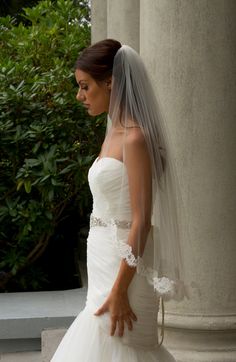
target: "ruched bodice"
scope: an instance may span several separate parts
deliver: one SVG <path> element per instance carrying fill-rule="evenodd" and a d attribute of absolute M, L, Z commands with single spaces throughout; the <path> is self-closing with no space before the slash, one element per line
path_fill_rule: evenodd
<path fill-rule="evenodd" d="M 145 278 L 136 273 L 128 289 L 129 302 L 138 319 L 134 324 L 132 332 L 125 328 L 124 336 L 121 338 L 116 335 L 112 337 L 109 335 L 110 329 L 110 314 L 106 312 L 98 317 L 93 315 L 107 299 L 110 293 L 119 272 L 122 256 L 129 249 L 126 249 L 129 232 L 132 223 L 131 216 L 130 199 L 127 170 L 122 162 L 113 158 L 105 157 L 100 159 L 96 159 L 89 170 L 88 177 L 90 187 L 93 197 L 93 208 L 94 222 L 90 223 L 90 228 L 87 241 L 87 253 L 88 287 L 86 305 L 83 311 L 76 318 L 68 330 L 51 361 L 52 362 L 94 362 L 175 362 L 175 360 L 163 345 L 158 345 L 157 321 L 158 307 L 158 300 L 153 288 Z"/>
<path fill-rule="evenodd" d="M 128 179 L 126 168 L 123 162 L 117 159 L 109 157 L 102 157 L 95 160 L 88 173 L 88 179 L 90 188 L 93 198 L 93 209 L 92 213 L 98 217 L 102 218 L 105 220 L 112 218 L 117 219 L 124 219 L 131 222 L 131 212 Z M 122 187 L 122 193 L 120 192 Z"/>

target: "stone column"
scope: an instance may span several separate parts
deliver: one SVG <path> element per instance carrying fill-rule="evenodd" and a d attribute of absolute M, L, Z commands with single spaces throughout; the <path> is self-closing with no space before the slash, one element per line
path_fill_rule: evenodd
<path fill-rule="evenodd" d="M 92 32 L 91 39 L 93 44 L 94 43 L 107 38 L 107 0 L 92 0 L 91 3 L 91 12 Z"/>
<path fill-rule="evenodd" d="M 232 0 L 182 0 L 178 1 L 168 0 L 148 1 L 140 0 L 140 52 L 150 72 L 164 112 L 171 133 L 187 216 L 183 222 L 183 240 L 188 280 L 193 285 L 189 300 L 180 303 L 172 302 L 166 303 L 166 330 L 165 343 L 173 352 L 179 362 L 236 362 L 236 195 L 235 191 L 236 181 L 235 155 L 236 117 L 236 2 Z"/>
<path fill-rule="evenodd" d="M 122 43 L 130 46 L 139 51 L 139 22 L 140 16 L 139 11 L 140 9 L 139 4 L 140 0 L 109 0 L 107 3 L 107 34 L 109 38 L 113 38 L 118 40 Z"/>

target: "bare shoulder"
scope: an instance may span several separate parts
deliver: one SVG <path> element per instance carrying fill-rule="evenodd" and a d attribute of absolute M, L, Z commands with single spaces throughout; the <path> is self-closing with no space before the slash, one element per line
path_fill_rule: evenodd
<path fill-rule="evenodd" d="M 140 128 L 136 128 L 130 131 L 129 131 L 126 137 L 125 144 L 125 162 L 128 168 L 132 170 L 135 168 L 138 169 L 141 167 L 146 168 L 150 167 L 150 160 L 149 153 L 145 138 L 141 129 Z M 143 169 L 142 173 L 145 170 Z"/>
<path fill-rule="evenodd" d="M 146 147 L 146 143 L 145 138 L 141 129 L 139 128 L 134 128 L 130 130 L 129 131 L 127 134 L 125 139 L 126 147 L 128 147 L 128 149 L 137 149 L 144 148 Z"/>

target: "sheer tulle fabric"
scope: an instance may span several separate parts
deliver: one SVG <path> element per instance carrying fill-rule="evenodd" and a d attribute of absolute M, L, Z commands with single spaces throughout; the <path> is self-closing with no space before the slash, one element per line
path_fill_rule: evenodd
<path fill-rule="evenodd" d="M 177 173 L 174 167 L 174 159 L 167 125 L 163 118 L 148 76 L 140 56 L 129 46 L 123 45 L 116 54 L 113 67 L 111 96 L 105 141 L 102 148 L 101 157 L 109 157 L 115 146 L 117 130 L 121 133 L 116 145 L 122 145 L 122 162 L 126 165 L 128 159 L 133 158 L 134 167 L 128 170 L 131 176 L 133 171 L 138 175 L 139 183 L 139 193 L 136 201 L 139 205 L 139 210 L 143 220 L 150 218 L 152 226 L 148 235 L 144 238 L 141 227 L 134 244 L 124 246 L 124 241 L 118 237 L 119 231 L 114 223 L 113 230 L 120 254 L 130 266 L 136 266 L 138 273 L 146 277 L 148 281 L 154 288 L 157 294 L 165 300 L 173 299 L 182 300 L 185 295 L 185 281 L 179 224 L 178 205 L 182 202 Z M 141 161 L 137 164 L 137 154 L 130 154 L 129 147 L 129 140 L 136 129 L 140 129 L 145 139 L 151 164 L 151 176 L 146 174 L 149 170 Z M 125 195 L 121 187 L 116 213 L 119 214 L 126 200 Z M 152 256 L 148 260 L 143 254 L 146 247 L 152 250 Z M 127 171 L 124 167 L 121 179 L 121 185 L 125 186 Z M 147 182 L 150 177 L 152 182 Z M 150 209 L 151 213 L 146 212 Z"/>

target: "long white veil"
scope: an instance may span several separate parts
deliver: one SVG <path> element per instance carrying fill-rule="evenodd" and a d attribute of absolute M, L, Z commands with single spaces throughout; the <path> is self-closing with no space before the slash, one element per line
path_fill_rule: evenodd
<path fill-rule="evenodd" d="M 114 233 L 120 254 L 132 266 L 137 266 L 137 272 L 147 278 L 148 282 L 153 285 L 158 295 L 164 300 L 182 300 L 185 295 L 185 280 L 181 240 L 178 206 L 182 203 L 180 188 L 174 162 L 173 151 L 171 145 L 168 127 L 162 115 L 146 70 L 141 57 L 129 46 L 123 45 L 118 51 L 114 59 L 110 105 L 105 140 L 102 150 L 103 157 L 109 154 L 110 147 L 115 138 L 115 132 L 120 131 L 119 140 L 117 146 L 122 147 L 122 161 L 125 167 L 129 151 L 129 140 L 137 129 L 141 130 L 148 150 L 151 167 L 151 182 L 148 183 L 147 166 L 137 161 L 138 154 L 133 156 L 135 168 L 140 168 L 138 183 L 139 194 L 137 201 L 143 220 L 151 217 L 151 229 L 145 238 L 140 225 L 140 231 L 132 245 L 127 245 L 127 241 L 123 240 L 118 229 L 114 223 Z M 122 208 L 128 195 L 123 192 L 127 182 L 127 168 L 123 167 L 120 196 L 118 206 L 117 215 L 122 214 Z M 151 211 L 147 216 L 148 204 Z M 132 168 L 128 172 L 133 172 Z"/>

